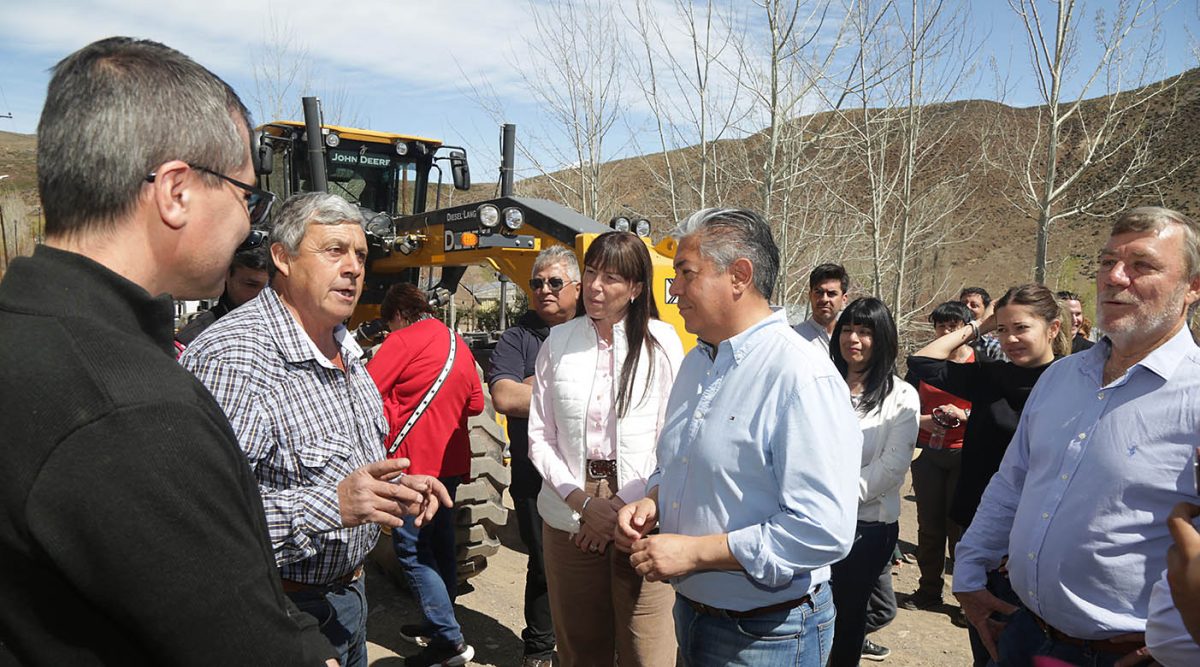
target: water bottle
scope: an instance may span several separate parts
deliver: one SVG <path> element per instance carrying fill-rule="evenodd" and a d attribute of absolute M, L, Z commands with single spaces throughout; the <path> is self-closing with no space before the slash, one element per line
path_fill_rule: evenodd
<path fill-rule="evenodd" d="M 931 432 L 927 446 L 931 449 L 943 449 L 945 445 L 945 436 L 946 430 L 939 426 L 935 426 L 934 430 Z"/>

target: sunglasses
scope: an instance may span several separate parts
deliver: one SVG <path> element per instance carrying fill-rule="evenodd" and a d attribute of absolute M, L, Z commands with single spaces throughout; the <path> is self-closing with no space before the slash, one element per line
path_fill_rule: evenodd
<path fill-rule="evenodd" d="M 552 277 L 548 279 L 536 278 L 530 279 L 529 284 L 531 291 L 540 291 L 543 287 L 548 285 L 550 290 L 554 292 L 560 291 L 566 285 L 577 281 L 572 280 L 566 281 L 559 277 Z"/>
<path fill-rule="evenodd" d="M 265 223 L 275 198 L 273 193 L 242 182 L 205 167 L 189 164 L 190 168 L 209 174 L 227 182 L 246 192 L 245 198 L 251 226 L 256 226 Z M 154 182 L 156 175 L 155 171 L 146 176 L 146 182 Z"/>
<path fill-rule="evenodd" d="M 247 237 L 239 246 L 236 251 L 238 252 L 257 248 L 263 245 L 267 239 L 269 234 L 265 229 L 254 229 L 252 228 Z"/>

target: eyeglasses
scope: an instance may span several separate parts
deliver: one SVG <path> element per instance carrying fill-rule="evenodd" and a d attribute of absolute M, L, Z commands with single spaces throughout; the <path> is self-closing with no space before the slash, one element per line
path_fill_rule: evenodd
<path fill-rule="evenodd" d="M 275 195 L 268 191 L 242 182 L 205 167 L 188 164 L 190 168 L 212 175 L 229 183 L 241 189 L 246 192 L 245 198 L 251 226 L 261 225 L 266 222 L 270 210 L 275 199 Z M 156 172 L 150 172 L 145 180 L 152 183 L 156 177 Z"/>
<path fill-rule="evenodd" d="M 548 279 L 536 278 L 530 279 L 529 284 L 531 291 L 536 292 L 540 290 L 547 285 L 551 291 L 556 292 L 560 291 L 565 285 L 577 282 L 573 280 L 565 280 L 559 277 L 552 277 Z"/>

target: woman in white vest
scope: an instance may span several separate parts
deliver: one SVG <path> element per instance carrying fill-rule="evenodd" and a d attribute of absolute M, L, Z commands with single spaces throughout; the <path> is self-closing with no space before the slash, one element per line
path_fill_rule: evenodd
<path fill-rule="evenodd" d="M 858 512 L 855 541 L 847 557 L 832 566 L 830 583 L 837 612 L 829 667 L 855 667 L 861 658 L 880 659 L 890 651 L 865 640 L 868 601 L 882 570 L 889 561 L 898 538 L 898 521 L 900 514 L 900 489 L 911 461 L 917 434 L 920 403 L 917 391 L 894 374 L 898 350 L 897 330 L 892 316 L 881 300 L 865 296 L 854 301 L 842 312 L 832 333 L 830 351 L 833 362 L 847 382 L 863 435 Z"/>
<path fill-rule="evenodd" d="M 560 662 L 563 666 L 592 665 L 611 667 L 617 655 L 621 665 L 673 666 L 677 655 L 672 616 L 674 594 L 668 583 L 644 581 L 630 566 L 628 557 L 611 546 L 617 509 L 644 496 L 646 480 L 656 466 L 655 447 L 668 395 L 684 353 L 673 327 L 660 321 L 651 290 L 652 264 L 644 241 L 629 232 L 610 232 L 596 238 L 585 255 L 581 305 L 587 315 L 554 327 L 538 353 L 528 427 L 530 459 L 545 480 L 537 502 L 543 521 L 545 567 Z"/>

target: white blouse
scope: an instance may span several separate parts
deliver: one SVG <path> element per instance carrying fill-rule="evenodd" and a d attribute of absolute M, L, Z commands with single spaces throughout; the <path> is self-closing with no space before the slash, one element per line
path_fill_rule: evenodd
<path fill-rule="evenodd" d="M 917 391 L 901 378 L 893 376 L 894 388 L 876 408 L 866 415 L 858 415 L 863 437 L 862 458 L 860 475 L 858 521 L 893 523 L 900 518 L 900 489 L 911 462 L 917 436 L 920 405 Z"/>

